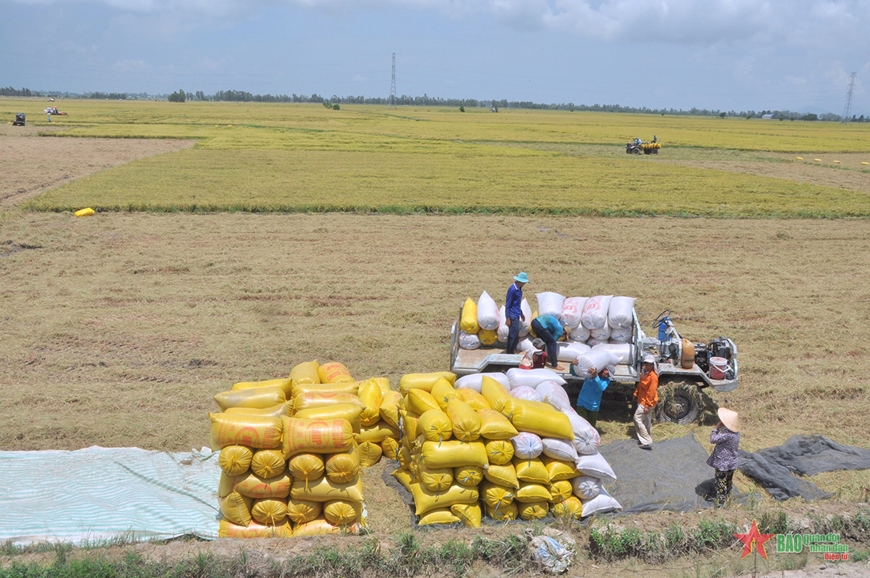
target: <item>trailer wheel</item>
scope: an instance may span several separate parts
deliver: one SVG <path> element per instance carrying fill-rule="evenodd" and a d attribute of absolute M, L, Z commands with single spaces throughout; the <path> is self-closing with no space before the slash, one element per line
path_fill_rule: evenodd
<path fill-rule="evenodd" d="M 672 422 L 681 425 L 687 425 L 698 420 L 704 405 L 702 396 L 695 384 L 684 382 L 671 382 L 659 389 L 659 400 L 656 407 L 657 421 L 662 422 Z"/>

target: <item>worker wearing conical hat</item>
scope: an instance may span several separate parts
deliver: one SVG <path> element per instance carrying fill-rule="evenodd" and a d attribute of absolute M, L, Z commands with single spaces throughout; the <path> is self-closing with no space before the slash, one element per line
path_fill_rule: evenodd
<path fill-rule="evenodd" d="M 716 505 L 721 508 L 731 491 L 733 474 L 738 464 L 738 449 L 740 438 L 740 428 L 738 412 L 721 407 L 717 412 L 720 420 L 712 431 L 710 441 L 715 446 L 706 463 L 715 469 L 716 491 Z"/>

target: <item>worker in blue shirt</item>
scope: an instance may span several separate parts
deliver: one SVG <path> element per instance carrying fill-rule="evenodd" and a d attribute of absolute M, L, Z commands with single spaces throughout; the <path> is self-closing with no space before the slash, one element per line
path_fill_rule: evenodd
<path fill-rule="evenodd" d="M 600 407 L 601 398 L 603 393 L 609 385 L 615 370 L 614 365 L 608 365 L 599 372 L 594 367 L 590 367 L 584 380 L 577 402 L 577 413 L 595 427 Z M 571 368 L 573 375 L 575 366 L 573 364 Z"/>
<path fill-rule="evenodd" d="M 507 355 L 516 353 L 516 348 L 519 341 L 519 333 L 521 326 L 521 322 L 525 321 L 525 317 L 522 311 L 523 287 L 529 280 L 526 272 L 521 272 L 514 277 L 514 282 L 509 288 L 506 295 L 505 310 L 506 324 L 509 329 L 506 351 Z"/>
<path fill-rule="evenodd" d="M 547 348 L 547 356 L 553 370 L 559 371 L 563 371 L 566 369 L 558 363 L 558 346 L 557 341 L 563 335 L 564 330 L 558 319 L 550 315 L 541 315 L 532 320 L 531 325 L 532 332 L 539 338 L 543 340 Z"/>

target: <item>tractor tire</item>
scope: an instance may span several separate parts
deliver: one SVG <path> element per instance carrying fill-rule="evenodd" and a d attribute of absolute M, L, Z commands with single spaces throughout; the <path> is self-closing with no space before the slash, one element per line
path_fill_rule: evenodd
<path fill-rule="evenodd" d="M 632 152 L 633 152 L 633 154 L 637 155 L 641 154 L 641 149 L 639 148 L 634 148 Z"/>
<path fill-rule="evenodd" d="M 680 425 L 687 425 L 698 420 L 701 415 L 704 405 L 703 398 L 696 384 L 679 381 L 668 383 L 659 388 L 659 400 L 656 406 L 656 417 L 659 422 L 671 422 Z"/>

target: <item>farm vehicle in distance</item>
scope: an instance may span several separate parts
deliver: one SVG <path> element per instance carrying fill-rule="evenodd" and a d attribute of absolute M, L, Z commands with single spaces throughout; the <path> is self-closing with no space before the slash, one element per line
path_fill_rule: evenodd
<path fill-rule="evenodd" d="M 629 356 L 616 364 L 610 388 L 605 393 L 605 399 L 615 394 L 630 397 L 639 380 L 641 361 L 646 354 L 655 356 L 659 381 L 659 401 L 656 408 L 656 419 L 661 422 L 671 422 L 684 425 L 700 420 L 706 406 L 704 390 L 710 388 L 720 393 L 731 392 L 739 387 L 737 346 L 730 338 L 718 337 L 707 343 L 694 343 L 682 337 L 670 319 L 670 311 L 663 312 L 653 323 L 657 336 L 647 336 L 642 329 L 634 310 L 631 340 L 627 343 Z M 460 376 L 488 372 L 503 372 L 519 366 L 525 353 L 507 354 L 500 344 L 468 350 L 459 348 L 460 320 L 456 319 L 451 330 L 451 346 L 450 371 Z M 566 371 L 557 372 L 567 382 L 566 390 L 576 396 L 582 384 L 582 379 Z"/>
<path fill-rule="evenodd" d="M 653 140 L 649 142 L 645 142 L 638 138 L 625 144 L 627 154 L 658 154 L 658 152 L 661 148 L 661 144 L 657 140 L 655 134 Z"/>

